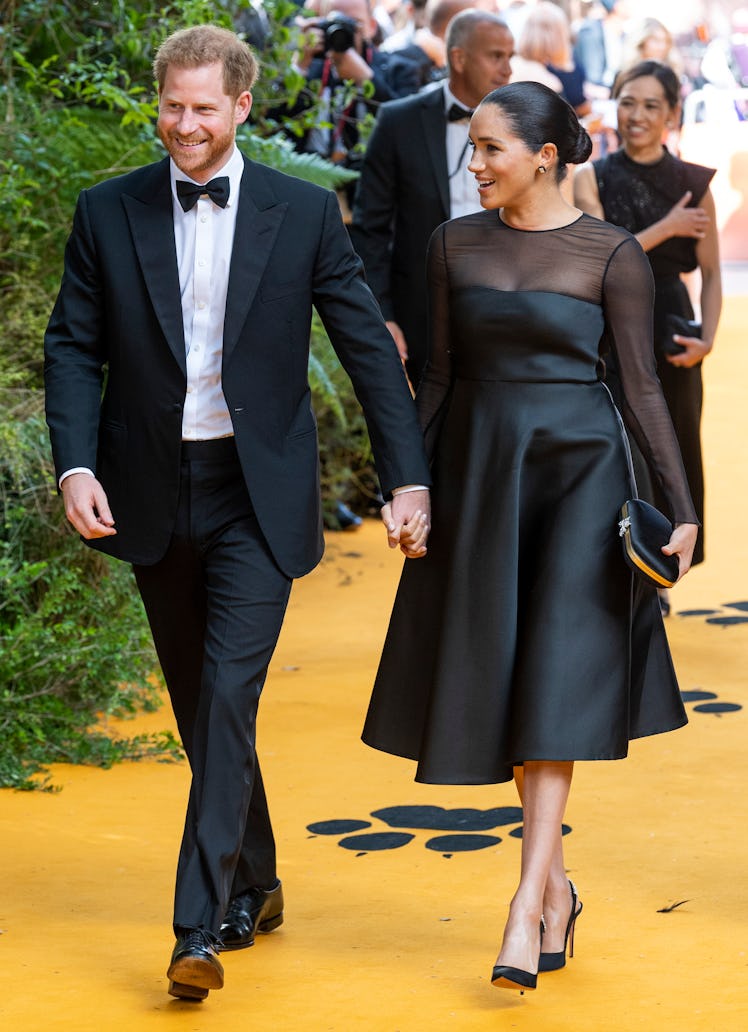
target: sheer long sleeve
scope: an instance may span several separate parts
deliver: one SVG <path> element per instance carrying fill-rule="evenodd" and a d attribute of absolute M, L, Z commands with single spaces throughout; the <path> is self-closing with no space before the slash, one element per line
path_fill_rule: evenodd
<path fill-rule="evenodd" d="M 652 341 L 652 312 L 654 285 L 649 263 L 637 242 L 632 238 L 625 238 L 611 255 L 603 281 L 603 307 L 609 339 L 618 365 L 623 396 L 622 415 L 636 442 L 661 486 L 675 522 L 698 523 L 673 426 L 656 372 Z"/>
<path fill-rule="evenodd" d="M 429 334 L 430 348 L 428 360 L 416 397 L 417 412 L 423 432 L 428 460 L 432 461 L 441 424 L 447 404 L 452 380 L 452 360 L 450 350 L 450 289 L 445 246 L 445 234 L 446 224 L 437 228 L 431 238 L 427 255 L 427 269 L 429 312 Z"/>

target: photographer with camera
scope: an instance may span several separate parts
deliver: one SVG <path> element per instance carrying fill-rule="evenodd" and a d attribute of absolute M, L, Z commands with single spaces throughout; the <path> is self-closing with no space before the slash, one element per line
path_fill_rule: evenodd
<path fill-rule="evenodd" d="M 412 62 L 393 60 L 374 45 L 373 41 L 377 28 L 369 0 L 319 0 L 318 18 L 298 20 L 304 46 L 296 54 L 294 64 L 307 80 L 307 87 L 300 93 L 294 106 L 284 113 L 294 116 L 319 101 L 319 123 L 326 123 L 308 131 L 296 147 L 303 152 L 313 152 L 348 167 L 357 167 L 362 157 L 354 152 L 358 137 L 358 124 L 368 111 L 375 114 L 381 103 L 415 92 L 419 88 L 418 69 Z M 352 101 L 343 88 L 347 82 L 358 88 Z"/>

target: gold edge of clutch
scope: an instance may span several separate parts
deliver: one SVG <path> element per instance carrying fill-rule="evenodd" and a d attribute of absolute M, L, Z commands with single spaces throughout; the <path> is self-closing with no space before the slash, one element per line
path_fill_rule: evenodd
<path fill-rule="evenodd" d="M 627 532 L 624 537 L 627 555 L 635 565 L 660 586 L 668 588 L 673 587 L 676 581 L 670 581 L 663 577 L 655 570 L 642 560 L 640 556 L 635 552 L 631 546 L 630 536 Z"/>

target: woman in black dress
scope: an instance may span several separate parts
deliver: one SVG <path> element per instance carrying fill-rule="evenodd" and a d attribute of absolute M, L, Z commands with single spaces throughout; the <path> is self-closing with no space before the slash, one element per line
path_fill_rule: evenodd
<path fill-rule="evenodd" d="M 721 311 L 722 296 L 718 240 L 714 202 L 709 186 L 715 170 L 683 161 L 669 153 L 662 142 L 667 130 L 679 124 L 680 84 L 672 68 L 654 61 L 644 61 L 620 74 L 613 93 L 618 102 L 618 129 L 622 144 L 621 149 L 576 171 L 574 183 L 575 203 L 584 211 L 631 231 L 647 253 L 655 279 L 654 338 L 658 373 L 676 431 L 701 528 L 692 560 L 694 565 L 703 561 L 704 484 L 700 432 L 703 393 L 701 363 L 712 349 Z M 668 314 L 694 320 L 689 293 L 680 275 L 698 268 L 701 274 L 701 329 L 674 335 L 667 325 Z"/>
<path fill-rule="evenodd" d="M 655 374 L 651 335 L 652 280 L 648 262 L 633 236 L 570 207 L 558 190 L 567 164 L 587 160 L 592 144 L 569 105 L 541 83 L 521 82 L 498 89 L 485 98 L 471 119 L 472 163 L 484 211 L 446 223 L 432 237 L 428 259 L 432 353 L 416 400 L 433 468 L 433 527 L 425 557 L 405 564 L 363 735 L 374 748 L 418 760 L 417 781 L 445 784 L 491 784 L 517 778 L 524 809 L 521 873 L 492 980 L 497 987 L 535 988 L 538 971 L 563 967 L 567 942 L 581 905 L 565 874 L 561 828 L 575 760 L 623 758 L 631 738 L 667 731 L 686 723 L 654 589 L 634 581 L 622 558 L 616 515 L 631 491 L 619 416 L 601 379 L 600 352 L 611 348 L 617 353 L 625 395 L 623 417 L 658 475 L 677 525 L 666 551 L 679 555 L 681 574 L 687 571 L 696 534 L 696 520 L 671 421 Z"/>

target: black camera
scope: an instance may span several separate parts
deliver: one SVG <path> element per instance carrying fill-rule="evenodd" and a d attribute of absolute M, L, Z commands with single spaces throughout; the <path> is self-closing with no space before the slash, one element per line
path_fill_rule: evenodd
<path fill-rule="evenodd" d="M 324 32 L 324 51 L 332 50 L 337 53 L 342 53 L 353 47 L 358 24 L 352 19 L 338 12 L 332 11 L 326 19 L 318 23 L 318 27 Z"/>

